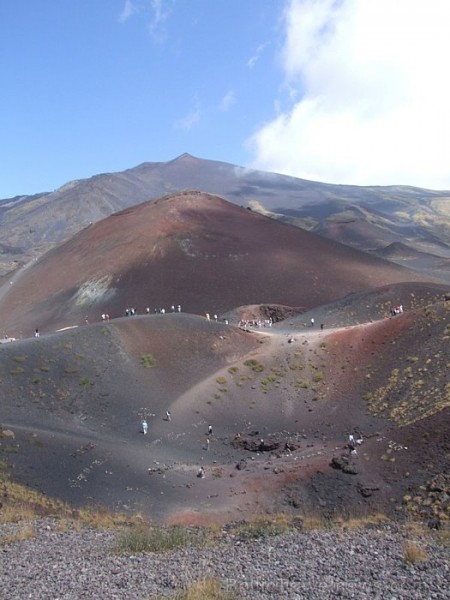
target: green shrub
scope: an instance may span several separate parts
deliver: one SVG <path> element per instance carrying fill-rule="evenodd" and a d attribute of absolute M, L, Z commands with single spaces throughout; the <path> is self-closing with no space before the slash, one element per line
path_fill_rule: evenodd
<path fill-rule="evenodd" d="M 258 520 L 240 525 L 237 532 L 238 537 L 242 541 L 272 537 L 285 534 L 289 531 L 289 524 L 283 519 L 276 519 L 272 520 L 266 519 L 258 519 Z"/>
<path fill-rule="evenodd" d="M 272 375 L 270 375 L 263 379 L 261 382 L 262 385 L 267 385 L 271 383 L 274 383 L 278 381 L 278 379 L 276 376 Z"/>
<path fill-rule="evenodd" d="M 200 530 L 194 530 L 179 526 L 149 528 L 147 527 L 138 525 L 126 530 L 118 537 L 114 550 L 119 553 L 126 553 L 149 552 L 159 553 L 187 547 L 191 547 L 204 545 L 206 541 L 204 532 Z"/>
<path fill-rule="evenodd" d="M 10 371 L 11 375 L 15 375 L 16 376 L 20 375 L 24 373 L 24 369 L 21 367 L 15 367 L 17 368 L 13 369 Z"/>
<path fill-rule="evenodd" d="M 300 379 L 295 383 L 296 387 L 301 387 L 299 388 L 307 389 L 309 387 L 307 382 L 304 380 Z"/>
<path fill-rule="evenodd" d="M 249 359 L 244 362 L 245 366 L 249 367 L 255 372 L 261 372 L 264 370 L 264 366 L 256 360 L 254 359 Z"/>
<path fill-rule="evenodd" d="M 141 365 L 147 368 L 150 368 L 155 366 L 156 365 L 156 361 L 152 354 L 146 354 L 142 356 L 141 357 Z"/>

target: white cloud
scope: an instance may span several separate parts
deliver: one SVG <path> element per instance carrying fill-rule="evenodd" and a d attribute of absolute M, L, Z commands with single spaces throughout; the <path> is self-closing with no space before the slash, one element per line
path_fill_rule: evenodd
<path fill-rule="evenodd" d="M 440 0 L 288 0 L 284 14 L 285 40 L 282 57 L 285 80 L 282 99 L 277 99 L 278 116 L 257 131 L 248 142 L 256 155 L 251 167 L 322 181 L 361 184 L 408 184 L 426 187 L 450 189 L 450 84 L 447 77 L 450 42 L 448 27 L 450 20 L 450 1 Z"/>
<path fill-rule="evenodd" d="M 124 22 L 128 20 L 131 16 L 137 12 L 138 12 L 138 8 L 135 6 L 131 0 L 126 0 L 122 11 L 119 17 L 118 18 L 119 22 L 123 23 Z"/>
<path fill-rule="evenodd" d="M 149 26 L 149 30 L 153 40 L 158 43 L 162 43 L 166 40 L 167 34 L 165 27 L 166 22 L 169 18 L 173 9 L 173 0 L 151 0 L 151 8 L 153 12 L 153 18 Z"/>
<path fill-rule="evenodd" d="M 247 61 L 247 65 L 249 68 L 253 68 L 259 60 L 267 44 L 260 44 L 256 50 L 255 54 Z"/>
<path fill-rule="evenodd" d="M 180 119 L 174 123 L 174 129 L 180 129 L 186 132 L 190 132 L 200 121 L 201 117 L 201 112 L 199 107 L 195 108 L 184 117 Z"/>
<path fill-rule="evenodd" d="M 227 112 L 236 102 L 236 98 L 234 90 L 229 90 L 224 96 L 221 101 L 219 105 L 219 110 L 223 112 Z"/>

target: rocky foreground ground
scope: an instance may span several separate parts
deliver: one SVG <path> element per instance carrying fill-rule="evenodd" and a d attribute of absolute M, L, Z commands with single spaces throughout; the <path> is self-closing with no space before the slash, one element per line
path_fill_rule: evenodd
<path fill-rule="evenodd" d="M 390 524 L 367 526 L 361 529 L 339 529 L 306 531 L 298 530 L 283 535 L 247 540 L 235 532 L 223 531 L 212 546 L 183 549 L 164 553 L 119 553 L 114 550 L 119 533 L 115 530 L 84 529 L 77 531 L 56 521 L 43 520 L 29 525 L 3 525 L 0 529 L 0 597 L 9 600 L 71 600 L 85 598 L 103 600 L 134 600 L 173 596 L 184 587 L 206 578 L 215 578 L 237 599 L 267 600 L 280 599 L 335 599 L 443 600 L 450 598 L 450 572 L 448 539 L 442 533 L 424 532 Z"/>

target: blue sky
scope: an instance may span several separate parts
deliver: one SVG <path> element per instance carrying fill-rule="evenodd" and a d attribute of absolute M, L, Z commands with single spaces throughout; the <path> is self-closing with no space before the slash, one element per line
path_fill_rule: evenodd
<path fill-rule="evenodd" d="M 2 90 L 0 101 L 1 157 L 0 197 L 51 190 L 70 180 L 87 177 L 101 172 L 122 170 L 147 161 L 167 161 L 185 152 L 201 157 L 241 164 L 249 162 L 251 156 L 244 143 L 256 128 L 273 114 L 274 87 L 278 86 L 281 76 L 276 57 L 281 42 L 279 24 L 282 3 L 271 0 L 182 0 L 155 2 L 140 0 L 16 0 L 0 4 L 0 51 Z"/>
<path fill-rule="evenodd" d="M 13 0 L 0 3 L 0 198 L 53 190 L 71 180 L 129 168 L 146 161 L 168 161 L 187 151 L 195 156 L 322 181 L 361 184 L 407 184 L 450 190 L 450 86 L 448 78 L 450 3 L 445 0 L 251 0 Z"/>

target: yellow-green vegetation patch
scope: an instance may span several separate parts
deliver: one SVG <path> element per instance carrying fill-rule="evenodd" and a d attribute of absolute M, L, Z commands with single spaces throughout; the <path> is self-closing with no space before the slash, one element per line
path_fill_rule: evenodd
<path fill-rule="evenodd" d="M 270 375 L 261 380 L 261 385 L 266 386 L 270 384 L 279 382 L 279 380 L 277 376 L 273 375 Z"/>
<path fill-rule="evenodd" d="M 426 308 L 425 306 L 424 312 L 425 316 L 429 318 L 436 317 L 436 311 L 434 307 L 435 306 L 427 306 Z"/>
<path fill-rule="evenodd" d="M 0 432 L 0 438 L 5 438 L 14 439 L 15 437 L 15 435 L 13 431 L 9 429 L 1 429 Z"/>
<path fill-rule="evenodd" d="M 271 372 L 279 378 L 284 376 L 286 373 L 287 372 L 285 367 L 281 366 L 277 367 L 273 367 L 271 368 Z"/>
<path fill-rule="evenodd" d="M 13 357 L 13 360 L 17 363 L 21 363 L 25 362 L 26 358 L 26 356 L 20 355 L 21 356 L 17 356 Z"/>
<path fill-rule="evenodd" d="M 227 382 L 226 378 L 224 376 L 220 376 L 216 378 L 216 382 L 220 385 L 225 385 Z"/>
<path fill-rule="evenodd" d="M 29 524 L 25 524 L 13 533 L 5 534 L 0 534 L 0 547 L 26 540 L 36 537 L 36 533 L 34 525 Z"/>
<path fill-rule="evenodd" d="M 407 356 L 407 361 L 411 363 L 416 363 L 419 359 L 419 357 L 417 356 L 409 356 L 408 358 Z"/>
<path fill-rule="evenodd" d="M 267 538 L 285 534 L 290 530 L 291 526 L 290 520 L 283 513 L 270 518 L 259 518 L 253 521 L 235 525 L 233 533 L 242 541 Z"/>
<path fill-rule="evenodd" d="M 188 547 L 199 547 L 206 544 L 207 539 L 203 530 L 193 529 L 178 525 L 167 527 L 152 527 L 145 524 L 131 527 L 120 533 L 116 540 L 113 550 L 117 553 L 133 554 L 137 553 L 146 552 L 160 553 Z"/>
<path fill-rule="evenodd" d="M 222 589 L 222 585 L 219 579 L 213 578 L 208 578 L 188 585 L 174 595 L 170 595 L 170 600 L 237 600 L 238 597 L 231 591 Z M 158 597 L 150 598 L 150 600 L 167 600 L 168 596 L 156 596 Z"/>
<path fill-rule="evenodd" d="M 7 479 L 7 472 L 6 474 L 7 468 L 7 464 L 3 461 L 0 460 L 0 483 L 4 483 Z"/>
<path fill-rule="evenodd" d="M 428 560 L 428 556 L 425 550 L 420 546 L 416 543 L 411 541 L 406 543 L 404 550 L 404 559 L 405 563 L 413 565 L 424 561 Z"/>
<path fill-rule="evenodd" d="M 97 528 L 113 528 L 142 522 L 140 515 L 130 516 L 123 513 L 114 513 L 101 506 L 75 509 L 63 501 L 42 494 L 25 486 L 11 482 L 6 473 L 7 465 L 0 460 L 0 478 L 2 477 L 3 506 L 0 512 L 0 523 L 29 521 L 46 516 L 59 519 L 61 523 L 69 521 L 72 526 L 86 525 Z"/>
<path fill-rule="evenodd" d="M 253 380 L 253 377 L 249 375 L 243 374 L 241 376 L 240 374 L 239 380 L 240 382 L 251 381 Z"/>
<path fill-rule="evenodd" d="M 439 353 L 432 358 L 428 357 L 421 361 L 415 357 L 408 357 L 409 366 L 401 370 L 397 368 L 392 370 L 387 383 L 378 387 L 364 397 L 368 404 L 369 410 L 374 414 L 387 416 L 398 424 L 403 426 L 433 415 L 450 406 L 450 387 L 448 383 L 448 369 L 444 357 Z M 431 363 L 434 367 L 432 380 L 430 379 L 428 368 Z"/>
<path fill-rule="evenodd" d="M 152 354 L 145 354 L 141 356 L 141 365 L 147 368 L 150 368 L 155 366 L 156 364 L 156 360 Z"/>
<path fill-rule="evenodd" d="M 10 374 L 16 376 L 20 375 L 24 373 L 24 369 L 21 367 L 16 367 L 10 371 Z"/>
<path fill-rule="evenodd" d="M 432 200 L 430 204 L 432 208 L 442 215 L 446 216 L 450 216 L 450 197 L 445 196 Z"/>
<path fill-rule="evenodd" d="M 295 387 L 303 389 L 307 389 L 309 386 L 308 382 L 303 379 L 297 379 L 295 383 Z"/>
<path fill-rule="evenodd" d="M 413 370 L 412 367 L 408 367 L 403 370 L 404 375 L 408 378 L 413 378 L 414 376 Z"/>
<path fill-rule="evenodd" d="M 250 368 L 255 372 L 261 372 L 263 371 L 265 367 L 255 359 L 249 359 L 244 362 L 244 365 Z"/>
<path fill-rule="evenodd" d="M 215 578 L 209 579 L 205 579 L 190 585 L 183 591 L 176 594 L 173 600 L 238 600 L 238 595 L 230 590 L 228 582 L 225 590 L 220 580 Z"/>
<path fill-rule="evenodd" d="M 305 365 L 301 363 L 292 363 L 289 365 L 289 369 L 292 370 L 303 370 L 305 367 Z"/>
<path fill-rule="evenodd" d="M 238 372 L 239 371 L 239 367 L 237 366 L 232 366 L 228 368 L 228 372 L 231 374 L 234 374 Z"/>
<path fill-rule="evenodd" d="M 358 218 L 357 214 L 353 211 L 351 209 L 343 211 L 327 216 L 326 221 L 333 223 L 349 223 L 354 222 Z"/>

